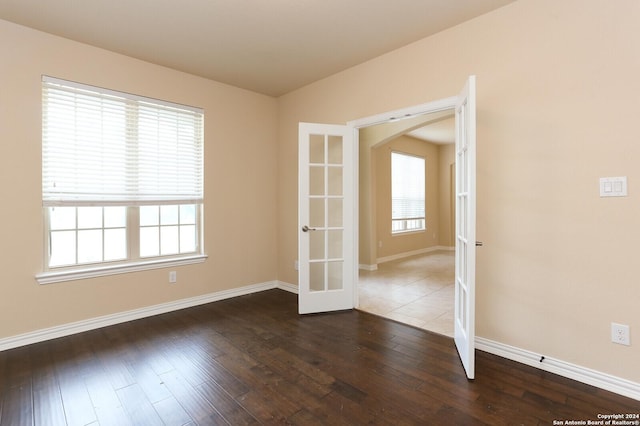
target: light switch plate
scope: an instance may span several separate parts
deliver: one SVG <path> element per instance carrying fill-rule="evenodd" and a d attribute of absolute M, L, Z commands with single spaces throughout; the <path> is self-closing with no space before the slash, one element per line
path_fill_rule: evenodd
<path fill-rule="evenodd" d="M 600 178 L 600 197 L 624 197 L 628 195 L 627 186 L 627 179 L 626 175 L 621 177 L 606 177 Z"/>

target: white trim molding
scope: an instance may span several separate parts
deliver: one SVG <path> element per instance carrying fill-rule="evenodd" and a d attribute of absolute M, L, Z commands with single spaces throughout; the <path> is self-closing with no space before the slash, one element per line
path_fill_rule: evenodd
<path fill-rule="evenodd" d="M 370 271 L 374 271 L 378 270 L 378 268 L 377 264 L 367 265 L 369 264 L 359 264 L 359 269 L 361 270 Z"/>
<path fill-rule="evenodd" d="M 430 247 L 403 253 L 377 258 L 377 263 L 383 263 L 404 258 L 437 251 L 451 251 L 455 250 L 455 247 L 439 246 Z"/>
<path fill-rule="evenodd" d="M 298 289 L 300 288 L 296 285 L 280 281 L 279 282 L 278 280 L 276 289 L 277 288 L 291 293 L 298 294 Z"/>
<path fill-rule="evenodd" d="M 207 259 L 208 255 L 194 255 L 175 258 L 159 259 L 104 266 L 57 271 L 50 271 L 41 273 L 35 276 L 38 283 L 43 285 L 48 284 L 76 280 L 127 273 L 188 265 L 193 264 L 202 263 Z"/>
<path fill-rule="evenodd" d="M 477 349 L 508 359 L 565 377 L 615 393 L 640 401 L 640 383 L 633 382 L 628 380 L 556 359 L 543 355 L 480 337 L 476 337 L 475 342 Z"/>
<path fill-rule="evenodd" d="M 151 306 L 89 319 L 61 325 L 0 339 L 0 351 L 6 350 L 27 345 L 83 332 L 130 321 L 148 317 L 222 300 L 272 289 L 276 288 L 291 291 L 289 287 L 298 288 L 289 284 L 281 283 L 276 281 L 261 283 L 207 294 L 190 298 L 178 300 Z"/>

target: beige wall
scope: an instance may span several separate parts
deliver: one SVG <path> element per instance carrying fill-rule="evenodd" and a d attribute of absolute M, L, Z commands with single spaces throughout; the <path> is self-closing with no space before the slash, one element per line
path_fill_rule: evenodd
<path fill-rule="evenodd" d="M 279 195 L 279 279 L 292 283 L 298 282 L 293 263 L 297 256 L 297 123 L 301 121 L 340 123 L 457 94 L 468 75 L 477 74 L 478 214 L 477 235 L 486 245 L 477 252 L 476 330 L 479 336 L 614 375 L 640 383 L 640 327 L 636 240 L 640 230 L 640 169 L 637 164 L 640 153 L 635 126 L 640 88 L 640 38 L 636 29 L 640 18 L 640 3 L 636 0 L 523 0 L 283 96 L 279 101 Z M 598 197 L 598 177 L 628 175 L 630 196 L 605 200 Z M 610 322 L 630 324 L 633 346 L 627 347 L 610 343 Z"/>
<path fill-rule="evenodd" d="M 48 327 L 186 298 L 251 284 L 266 282 L 277 279 L 276 182 L 276 128 L 277 100 L 136 60 L 0 21 L 0 173 L 2 201 L 0 208 L 0 258 L 2 262 L 0 285 L 0 339 Z M 205 109 L 205 250 L 209 257 L 205 263 L 177 268 L 178 284 L 168 285 L 168 269 L 163 269 L 46 285 L 38 285 L 33 277 L 43 269 L 43 225 L 41 200 L 41 74 L 201 107 Z"/>
<path fill-rule="evenodd" d="M 373 153 L 376 172 L 376 182 L 375 186 L 376 200 L 376 227 L 377 259 L 414 252 L 427 248 L 438 246 L 439 220 L 440 211 L 438 207 L 439 177 L 438 146 L 407 136 L 401 136 L 382 145 L 376 146 Z M 425 202 L 426 230 L 395 235 L 391 233 L 391 151 L 419 156 L 425 159 Z"/>

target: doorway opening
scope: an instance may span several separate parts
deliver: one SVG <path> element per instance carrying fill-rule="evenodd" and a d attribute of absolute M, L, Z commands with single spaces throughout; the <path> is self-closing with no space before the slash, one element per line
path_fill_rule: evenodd
<path fill-rule="evenodd" d="M 299 314 L 327 312 L 360 307 L 357 286 L 359 271 L 358 264 L 368 256 L 370 265 L 377 254 L 371 249 L 372 234 L 371 219 L 359 220 L 359 205 L 358 172 L 360 163 L 366 166 L 370 161 L 360 161 L 357 154 L 359 130 L 387 122 L 383 128 L 390 136 L 413 130 L 406 124 L 415 120 L 415 129 L 426 126 L 425 117 L 434 118 L 437 114 L 446 115 L 451 110 L 455 110 L 455 148 L 456 156 L 455 179 L 455 266 L 454 341 L 468 379 L 474 379 L 475 353 L 475 246 L 483 244 L 475 241 L 476 195 L 476 125 L 475 76 L 470 76 L 458 96 L 349 122 L 345 125 L 334 125 L 315 123 L 299 123 L 298 205 L 299 289 Z M 363 257 L 359 256 L 360 244 L 364 247 Z M 372 194 L 360 194 L 370 200 Z M 406 126 L 401 133 L 396 126 Z M 365 229 L 360 236 L 360 228 Z"/>
<path fill-rule="evenodd" d="M 357 285 L 359 309 L 454 338 L 455 188 L 455 121 L 453 108 L 441 111 L 425 113 L 401 120 L 391 120 L 359 129 L 359 277 Z M 425 158 L 425 190 L 424 203 L 425 229 L 413 232 L 392 233 L 390 154 L 400 152 Z"/>

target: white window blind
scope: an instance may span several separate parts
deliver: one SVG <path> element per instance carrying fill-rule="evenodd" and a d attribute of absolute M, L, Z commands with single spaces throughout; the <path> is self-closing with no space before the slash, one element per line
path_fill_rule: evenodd
<path fill-rule="evenodd" d="M 203 203 L 203 110 L 43 76 L 43 206 L 84 205 L 151 205 L 177 203 Z"/>
<path fill-rule="evenodd" d="M 392 231 L 397 232 L 409 231 L 419 229 L 424 229 L 425 209 L 425 162 L 424 158 L 395 152 L 391 152 L 391 159 L 392 181 Z"/>

